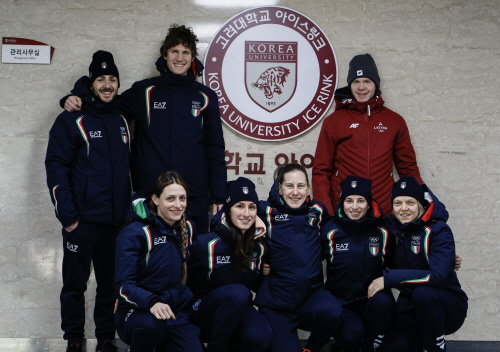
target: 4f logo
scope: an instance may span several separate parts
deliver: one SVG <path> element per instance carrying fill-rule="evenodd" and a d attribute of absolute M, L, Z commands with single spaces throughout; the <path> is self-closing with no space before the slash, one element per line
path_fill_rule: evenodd
<path fill-rule="evenodd" d="M 90 131 L 89 134 L 90 138 L 100 138 L 102 137 L 101 132 L 102 131 Z"/>
<path fill-rule="evenodd" d="M 72 244 L 68 242 L 67 241 L 66 248 L 69 250 L 75 253 L 77 253 L 77 250 L 79 246 L 74 244 Z"/>
<path fill-rule="evenodd" d="M 231 262 L 231 256 L 216 256 L 217 264 L 230 264 Z"/>
<path fill-rule="evenodd" d="M 349 128 L 358 128 L 359 127 L 359 123 L 355 123 L 351 124 Z"/>
<path fill-rule="evenodd" d="M 335 250 L 338 251 L 348 251 L 349 249 L 349 243 L 346 243 L 342 244 L 336 244 L 335 246 Z"/>
<path fill-rule="evenodd" d="M 154 245 L 164 244 L 167 243 L 167 236 L 161 236 L 154 239 Z"/>
<path fill-rule="evenodd" d="M 166 109 L 166 102 L 154 102 L 154 106 L 153 104 L 154 109 Z"/>

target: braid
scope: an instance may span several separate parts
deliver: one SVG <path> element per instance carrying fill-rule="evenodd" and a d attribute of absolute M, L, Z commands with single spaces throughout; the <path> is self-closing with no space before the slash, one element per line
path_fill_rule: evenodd
<path fill-rule="evenodd" d="M 185 214 L 183 214 L 180 220 L 181 232 L 181 241 L 180 248 L 183 260 L 182 275 L 182 282 L 185 286 L 187 279 L 187 261 L 186 259 L 187 253 L 186 249 L 188 240 L 187 229 Z"/>

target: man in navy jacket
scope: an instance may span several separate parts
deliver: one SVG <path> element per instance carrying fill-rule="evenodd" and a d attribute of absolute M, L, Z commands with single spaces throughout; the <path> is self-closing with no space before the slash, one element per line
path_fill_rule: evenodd
<path fill-rule="evenodd" d="M 225 186 L 227 178 L 224 152 L 225 146 L 216 92 L 195 80 L 205 67 L 196 58 L 197 54 L 196 43 L 198 39 L 191 29 L 184 26 L 172 25 L 160 49 L 161 56 L 156 60 L 156 67 L 161 75 L 136 82 L 131 87 L 121 94 L 121 110 L 128 119 L 135 121 L 132 147 L 131 170 L 133 188 L 137 193 L 133 198 L 149 197 L 159 175 L 166 170 L 179 172 L 188 185 L 189 195 L 187 208 L 189 219 L 194 222 L 196 233 L 207 233 L 209 221 L 208 211 L 210 203 L 214 215 L 224 204 Z M 61 100 L 66 109 L 71 112 L 80 108 L 78 97 Z"/>
<path fill-rule="evenodd" d="M 113 313 L 115 299 L 113 293 L 115 240 L 125 221 L 131 192 L 129 172 L 130 146 L 130 132 L 126 119 L 119 114 L 119 102 L 116 98 L 119 85 L 119 73 L 111 53 L 97 50 L 89 67 L 89 76 L 81 77 L 76 83 L 72 93 L 82 98 L 81 112 L 64 112 L 59 115 L 50 130 L 47 152 L 45 161 L 48 186 L 56 215 L 62 226 L 64 253 L 62 269 L 63 277 L 63 287 L 60 296 L 63 337 L 68 341 L 68 352 L 82 352 L 85 320 L 85 301 L 84 294 L 93 264 L 97 285 L 94 314 L 98 344 L 97 351 L 112 352 L 117 350 L 110 342 L 115 336 L 115 327 Z"/>

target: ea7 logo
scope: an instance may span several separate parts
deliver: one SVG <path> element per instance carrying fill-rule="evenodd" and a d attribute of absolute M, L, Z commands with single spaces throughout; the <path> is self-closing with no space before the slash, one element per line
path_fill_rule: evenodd
<path fill-rule="evenodd" d="M 229 256 L 218 256 L 216 257 L 217 263 L 218 264 L 230 264 L 231 262 L 231 257 Z"/>
<path fill-rule="evenodd" d="M 350 125 L 350 128 L 355 128 L 359 127 L 359 123 L 354 123 Z"/>
<path fill-rule="evenodd" d="M 92 138 L 100 138 L 102 137 L 101 132 L 102 131 L 89 131 L 89 136 Z"/>
<path fill-rule="evenodd" d="M 336 244 L 335 247 L 336 251 L 348 251 L 349 249 L 349 243 L 345 243 L 343 244 Z"/>
<path fill-rule="evenodd" d="M 164 244 L 167 243 L 167 236 L 161 236 L 154 239 L 154 245 Z"/>
<path fill-rule="evenodd" d="M 288 218 L 288 214 L 279 214 L 281 215 L 276 215 L 275 217 L 275 221 L 279 222 L 291 220 Z"/>
<path fill-rule="evenodd" d="M 66 246 L 68 250 L 69 250 L 76 253 L 79 246 L 77 245 L 72 244 L 68 242 L 67 242 Z"/>
<path fill-rule="evenodd" d="M 166 102 L 154 102 L 154 109 L 166 109 Z"/>

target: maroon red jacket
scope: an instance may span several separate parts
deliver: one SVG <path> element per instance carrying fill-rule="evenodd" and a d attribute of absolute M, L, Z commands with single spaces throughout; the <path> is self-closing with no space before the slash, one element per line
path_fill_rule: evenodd
<path fill-rule="evenodd" d="M 372 191 L 373 197 L 382 207 L 384 214 L 390 214 L 392 210 L 390 199 L 391 190 L 394 183 L 393 172 L 393 163 L 400 177 L 413 176 L 422 184 L 414 150 L 406 123 L 402 116 L 383 106 L 384 101 L 380 95 L 367 102 L 358 102 L 351 97 L 347 87 L 336 91 L 336 111 L 330 115 L 324 120 L 317 144 L 312 173 L 312 179 L 314 199 L 322 202 L 327 206 L 329 213 L 333 213 L 335 206 L 339 201 L 340 191 L 340 181 L 350 175 L 372 179 Z"/>

